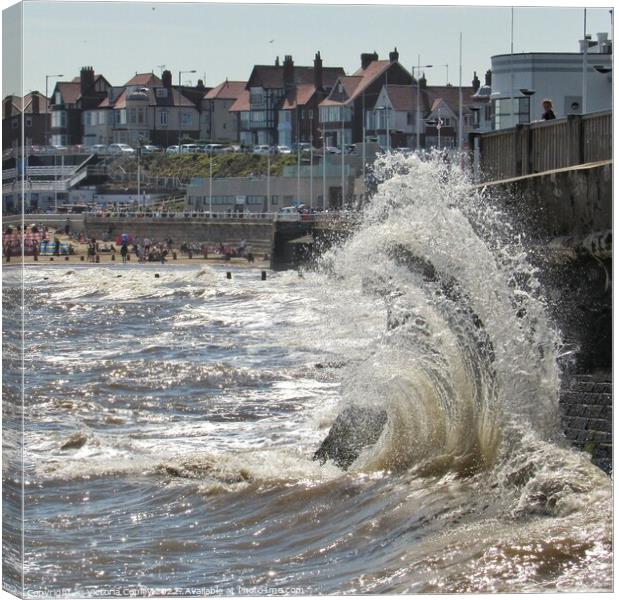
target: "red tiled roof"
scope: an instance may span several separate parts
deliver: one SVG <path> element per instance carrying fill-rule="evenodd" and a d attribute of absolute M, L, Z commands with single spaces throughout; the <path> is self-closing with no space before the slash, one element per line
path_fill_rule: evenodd
<path fill-rule="evenodd" d="M 320 104 L 324 106 L 346 104 L 354 100 L 393 64 L 390 60 L 377 60 L 371 62 L 365 69 L 361 68 L 355 72 L 352 76 L 342 77 L 338 79 L 344 86 L 346 97 L 345 99 L 337 99 L 337 92 L 335 86 L 328 99 L 325 100 Z"/>
<path fill-rule="evenodd" d="M 163 81 L 153 73 L 144 73 L 142 74 L 137 74 L 128 81 L 125 86 L 135 85 L 139 85 L 151 87 L 161 86 Z"/>
<path fill-rule="evenodd" d="M 61 93 L 64 103 L 69 104 L 74 104 L 80 96 L 81 92 L 80 85 L 80 81 L 79 77 L 70 82 L 58 82 L 56 85 L 56 89 Z"/>
<path fill-rule="evenodd" d="M 229 109 L 228 108 L 229 112 L 246 112 L 250 111 L 250 95 L 248 90 L 244 90 Z"/>
<path fill-rule="evenodd" d="M 459 109 L 459 88 L 456 86 L 428 86 L 426 90 L 432 104 L 432 110 L 435 110 L 438 106 L 437 101 L 442 100 L 455 112 L 457 113 Z M 467 106 L 476 101 L 473 99 L 474 91 L 472 86 L 463 87 L 462 90 L 463 108 L 465 112 L 468 111 Z"/>
<path fill-rule="evenodd" d="M 171 88 L 171 97 L 169 94 L 165 97 L 157 96 L 155 87 L 148 88 L 148 106 L 176 106 L 191 107 L 195 108 L 196 106 L 193 102 L 175 88 Z M 124 89 L 120 95 L 112 102 L 106 97 L 96 108 L 112 108 L 119 109 L 126 108 L 127 101 L 130 94 L 129 90 Z"/>
<path fill-rule="evenodd" d="M 265 65 L 255 65 L 247 85 L 251 83 L 270 89 L 284 87 L 283 76 L 283 66 Z M 294 66 L 294 81 L 297 85 L 314 83 L 314 67 L 298 66 Z M 337 79 L 345 74 L 344 70 L 340 67 L 323 67 L 322 72 L 323 86 L 330 87 L 337 81 Z"/>
<path fill-rule="evenodd" d="M 23 98 L 18 96 L 11 95 L 4 98 L 3 103 L 3 118 L 5 118 L 5 103 L 10 97 L 13 110 L 13 116 L 16 116 L 17 114 L 22 112 L 24 105 L 26 114 L 32 114 L 32 99 L 35 94 L 39 99 L 39 106 L 38 113 L 43 113 L 47 112 L 47 107 L 48 101 L 43 94 L 36 92 L 31 92 Z"/>
<path fill-rule="evenodd" d="M 345 76 L 339 78 L 334 87 L 329 97 L 320 104 L 324 106 L 335 105 L 339 105 L 348 102 L 354 95 L 363 78 L 359 76 Z M 342 83 L 344 94 L 339 94 L 337 90 L 337 84 Z"/>
<path fill-rule="evenodd" d="M 317 91 L 313 83 L 311 84 L 304 84 L 297 86 L 297 88 L 288 93 L 285 98 L 281 108 L 284 110 L 291 110 L 296 109 L 297 105 L 302 106 L 306 105 Z"/>
<path fill-rule="evenodd" d="M 416 85 L 394 85 L 385 85 L 389 99 L 394 110 L 399 111 L 413 111 L 417 109 L 417 89 Z M 425 93 L 420 89 L 419 94 L 422 106 L 423 106 Z"/>
<path fill-rule="evenodd" d="M 236 100 L 245 90 L 247 82 L 237 81 L 229 81 L 225 81 L 209 91 L 204 98 L 208 100 L 221 99 L 232 99 Z"/>

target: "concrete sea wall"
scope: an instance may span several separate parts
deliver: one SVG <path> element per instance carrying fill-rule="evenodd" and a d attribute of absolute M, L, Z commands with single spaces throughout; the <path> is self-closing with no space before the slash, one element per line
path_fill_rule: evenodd
<path fill-rule="evenodd" d="M 147 237 L 154 241 L 162 241 L 170 237 L 177 246 L 185 242 L 197 241 L 215 244 L 224 243 L 237 243 L 244 240 L 251 244 L 257 251 L 270 251 L 273 232 L 273 223 L 268 219 L 222 219 L 216 220 L 197 217 L 193 218 L 167 218 L 161 217 L 147 218 L 95 217 L 85 216 L 85 230 L 87 235 L 96 237 L 100 240 L 105 235 L 110 235 L 114 238 L 121 234 L 126 233 L 138 238 Z"/>

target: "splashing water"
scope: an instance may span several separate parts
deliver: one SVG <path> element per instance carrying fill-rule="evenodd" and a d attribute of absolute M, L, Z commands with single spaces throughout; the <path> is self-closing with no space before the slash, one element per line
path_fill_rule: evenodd
<path fill-rule="evenodd" d="M 387 407 L 391 415 L 384 441 L 364 459 L 375 468 L 401 468 L 429 461 L 462 469 L 493 465 L 503 436 L 505 430 L 533 431 L 542 439 L 557 439 L 559 375 L 556 358 L 560 337 L 547 320 L 534 269 L 527 263 L 525 247 L 510 238 L 504 217 L 492 207 L 488 198 L 472 187 L 459 167 L 441 161 L 438 155 L 425 162 L 414 156 L 388 155 L 377 164 L 377 176 L 383 180 L 365 213 L 361 227 L 345 245 L 323 258 L 337 275 L 366 294 L 374 294 L 385 300 L 387 333 L 349 381 L 348 398 Z"/>

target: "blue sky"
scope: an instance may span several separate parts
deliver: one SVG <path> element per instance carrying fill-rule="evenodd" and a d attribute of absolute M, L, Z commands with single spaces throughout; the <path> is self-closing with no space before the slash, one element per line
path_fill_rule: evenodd
<path fill-rule="evenodd" d="M 63 73 L 65 81 L 77 75 L 81 66 L 91 65 L 114 85 L 122 85 L 136 72 L 160 72 L 160 64 L 171 70 L 176 83 L 179 69 L 195 69 L 197 73 L 183 76 L 183 82 L 206 77 L 206 86 L 214 86 L 225 79 L 246 80 L 254 64 L 271 64 L 277 55 L 292 54 L 296 64 L 311 65 L 315 51 L 320 49 L 325 66 L 341 66 L 350 73 L 358 69 L 360 52 L 376 50 L 383 59 L 395 45 L 400 53 L 400 62 L 409 69 L 421 54 L 422 64 L 448 65 L 449 81 L 458 84 L 458 35 L 463 33 L 463 83 L 468 84 L 475 69 L 481 79 L 491 65 L 490 56 L 510 52 L 510 11 L 508 7 L 470 6 L 448 7 L 369 5 L 271 5 L 129 2 L 68 2 L 26 1 L 24 5 L 24 91 L 45 89 L 45 74 Z M 583 28 L 583 8 L 534 8 L 516 7 L 514 22 L 514 50 L 576 52 Z M 609 8 L 594 9 L 588 8 L 588 33 L 611 32 Z M 3 93 L 21 93 L 13 52 L 13 60 L 4 56 Z M 439 66 L 426 71 L 431 84 L 445 84 L 447 69 Z"/>

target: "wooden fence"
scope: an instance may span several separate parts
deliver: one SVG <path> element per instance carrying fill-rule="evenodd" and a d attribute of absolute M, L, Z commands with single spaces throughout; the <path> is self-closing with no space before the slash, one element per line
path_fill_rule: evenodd
<path fill-rule="evenodd" d="M 484 181 L 493 181 L 552 170 L 586 163 L 612 159 L 612 112 L 605 112 L 582 115 L 571 115 L 565 118 L 528 124 L 520 124 L 513 128 L 479 134 L 478 141 L 474 143 L 479 152 L 479 180 Z"/>

